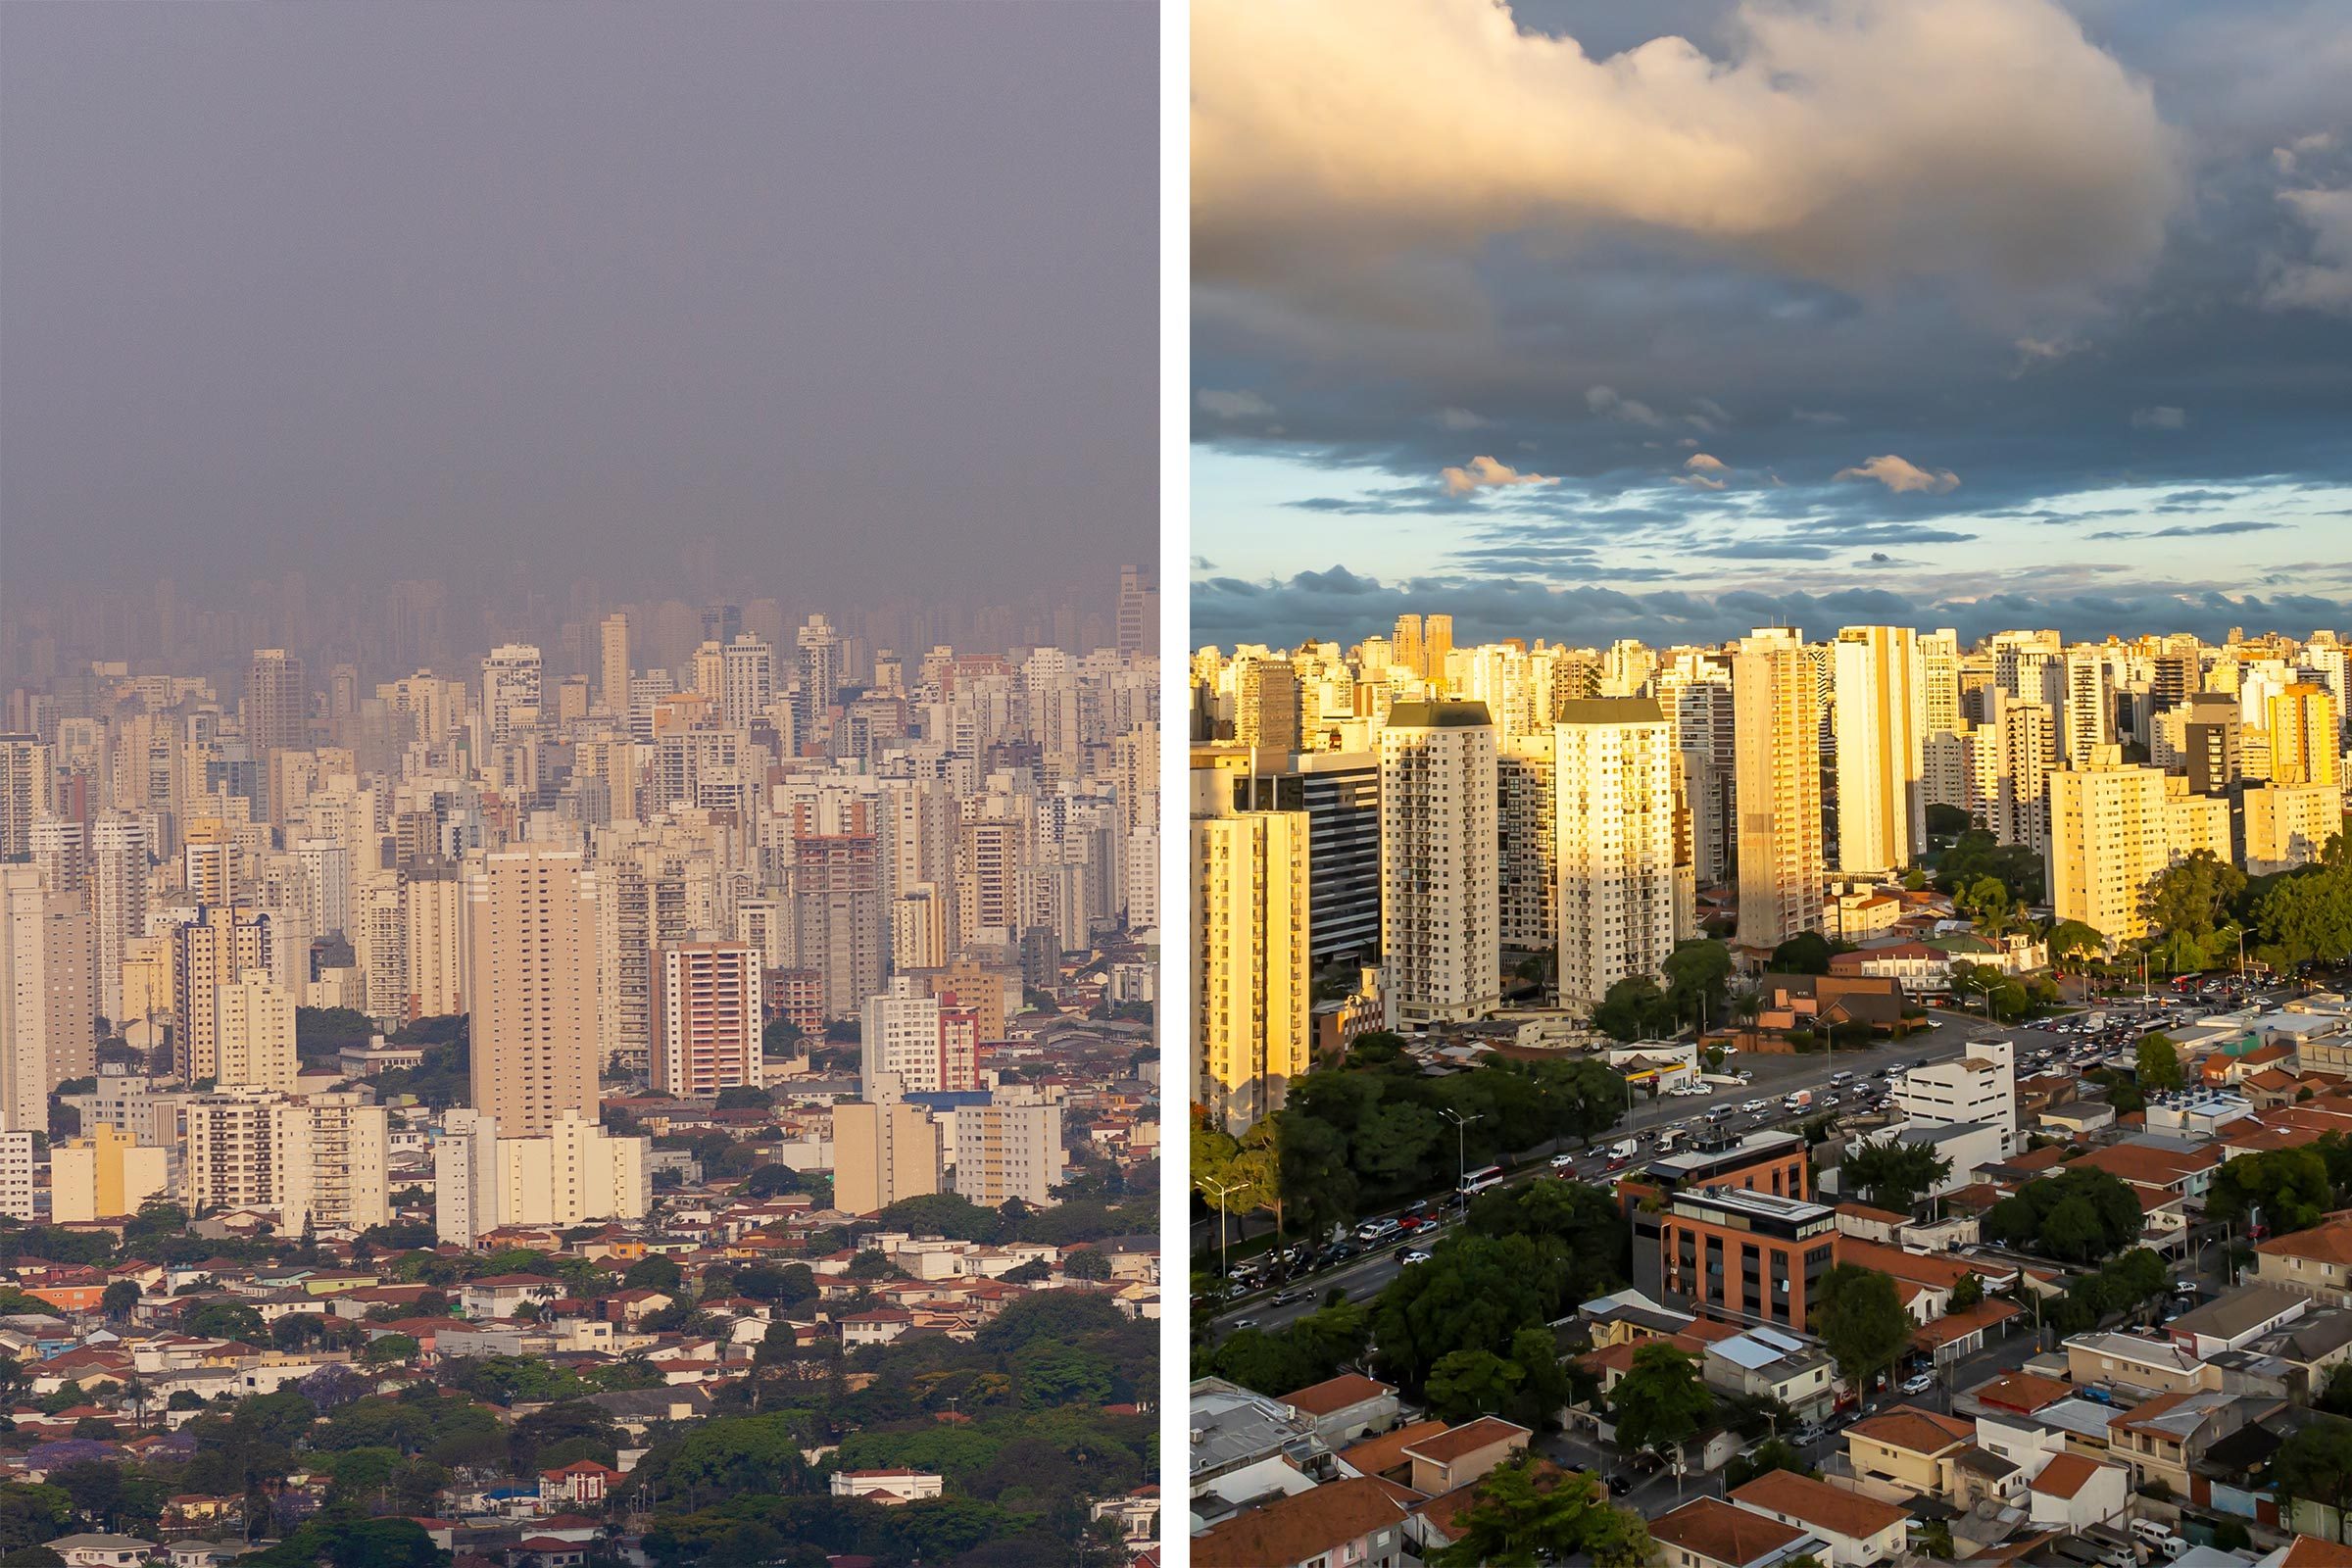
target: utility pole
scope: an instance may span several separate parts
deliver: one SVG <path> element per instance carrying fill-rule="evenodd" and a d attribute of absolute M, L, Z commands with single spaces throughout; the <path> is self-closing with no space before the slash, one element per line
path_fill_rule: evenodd
<path fill-rule="evenodd" d="M 1239 1182 L 1228 1185 L 1219 1184 L 1201 1176 L 1198 1184 L 1217 1197 L 1220 1221 L 1220 1277 L 1229 1277 L 1229 1244 L 1226 1221 L 1229 1217 L 1229 1210 L 1226 1206 L 1230 1194 L 1241 1189 L 1245 1184 Z"/>

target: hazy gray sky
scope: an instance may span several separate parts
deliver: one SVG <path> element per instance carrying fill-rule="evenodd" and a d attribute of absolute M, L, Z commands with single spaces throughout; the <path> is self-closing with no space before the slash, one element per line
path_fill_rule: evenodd
<path fill-rule="evenodd" d="M 1154 557 L 1156 492 L 1156 19 L 1150 5 L 17 5 L 0 6 L 0 567 L 13 597 L 63 582 L 230 584 L 298 567 L 322 584 L 360 574 L 449 575 L 544 560 L 555 584 L 591 574 L 624 597 L 632 573 L 670 574 L 681 539 L 715 535 L 751 583 L 795 594 L 1016 593 L 1046 572 L 1064 582 Z"/>

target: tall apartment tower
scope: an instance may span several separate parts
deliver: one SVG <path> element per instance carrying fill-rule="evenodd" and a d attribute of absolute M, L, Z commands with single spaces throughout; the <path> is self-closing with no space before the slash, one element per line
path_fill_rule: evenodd
<path fill-rule="evenodd" d="M 2242 719 L 2238 700 L 2228 694 L 2198 694 L 2188 699 L 2184 752 L 2190 790 L 2201 795 L 2224 796 L 2241 777 Z"/>
<path fill-rule="evenodd" d="M 1296 669 L 1288 660 L 1256 655 L 1236 662 L 1235 741 L 1240 744 L 1274 754 L 1269 765 L 1286 765 L 1288 755 L 1299 749 L 1299 689 Z"/>
<path fill-rule="evenodd" d="M 511 644 L 497 647 L 482 662 L 482 710 L 489 743 L 503 746 L 538 725 L 542 700 L 542 652 L 532 645 Z"/>
<path fill-rule="evenodd" d="M 51 749 L 30 732 L 0 734 L 0 860 L 14 859 L 29 854 L 33 821 L 51 811 L 54 795 Z"/>
<path fill-rule="evenodd" d="M 905 1093 L 965 1092 L 978 1087 L 978 1027 L 970 1013 L 945 1004 L 911 975 L 894 975 L 889 991 L 866 998 L 861 1016 L 860 1083 L 866 1090 L 887 1079 Z"/>
<path fill-rule="evenodd" d="M 1659 974 L 1676 942 L 1675 844 L 1677 754 L 1670 725 L 1654 698 L 1571 700 L 1554 727 L 1558 954 L 1558 990 L 1562 1002 L 1599 1003 L 1612 983 L 1632 976 Z"/>
<path fill-rule="evenodd" d="M 1407 612 L 1396 617 L 1393 642 L 1395 663 L 1418 675 L 1427 675 L 1428 668 L 1424 645 L 1422 616 Z"/>
<path fill-rule="evenodd" d="M 599 698 L 606 710 L 615 716 L 626 716 L 630 704 L 631 662 L 629 624 L 625 613 L 616 612 L 600 622 Z"/>
<path fill-rule="evenodd" d="M 1907 867 L 1925 845 L 1924 738 L 1927 733 L 1925 662 L 1917 636 L 1911 628 L 1882 625 L 1840 628 L 1834 646 L 1836 668 L 1833 705 L 1838 789 L 1838 866 L 1847 874 L 1876 875 Z"/>
<path fill-rule="evenodd" d="M 0 1132 L 47 1132 L 48 1094 L 58 1081 L 95 1072 L 97 996 L 90 963 L 90 923 L 81 895 L 49 891 L 37 866 L 21 863 L 0 865 Z"/>
<path fill-rule="evenodd" d="M 657 1028 L 653 1082 L 657 1092 L 683 1098 L 710 1098 L 730 1087 L 762 1087 L 763 968 L 760 952 L 746 943 L 704 941 L 666 948 L 656 968 L 655 1007 Z"/>
<path fill-rule="evenodd" d="M 1134 564 L 1120 567 L 1117 617 L 1117 649 L 1122 656 L 1153 653 L 1157 645 L 1157 594 L 1144 571 Z"/>
<path fill-rule="evenodd" d="M 2057 751 L 2057 730 L 2052 708 L 2044 702 L 2013 699 L 1998 689 L 1992 694 L 1991 752 L 1993 782 L 1989 826 L 2000 843 L 2046 849 L 2049 824 L 2047 782 Z"/>
<path fill-rule="evenodd" d="M 2337 705 L 2328 688 L 2315 682 L 2291 682 L 2270 698 L 2268 719 L 2272 760 L 2270 782 L 2280 785 L 2332 785 L 2340 783 L 2341 758 Z"/>
<path fill-rule="evenodd" d="M 774 700 L 775 682 L 774 653 L 770 645 L 748 634 L 740 634 L 721 651 L 721 720 L 730 729 L 745 729 L 765 712 Z"/>
<path fill-rule="evenodd" d="M 215 991 L 216 1084 L 220 1090 L 247 1089 L 293 1093 L 298 1072 L 296 1046 L 296 1004 L 293 997 L 272 983 L 272 977 L 266 969 L 248 969 Z"/>
<path fill-rule="evenodd" d="M 1382 945 L 1386 1003 L 1393 1020 L 1409 1025 L 1477 1019 L 1500 1006 L 1498 768 L 1495 731 L 1484 704 L 1408 702 L 1394 705 L 1380 738 L 1381 775 Z"/>
<path fill-rule="evenodd" d="M 272 971 L 276 956 L 271 917 L 238 905 L 207 905 L 197 919 L 173 929 L 173 1043 L 176 1070 L 188 1083 L 218 1079 L 220 1069 L 218 995 L 251 970 Z"/>
<path fill-rule="evenodd" d="M 153 841 L 146 821 L 137 817 L 104 816 L 93 825 L 90 886 L 101 1012 L 120 1027 L 124 1020 L 122 964 L 127 943 L 146 934 Z"/>
<path fill-rule="evenodd" d="M 468 863 L 466 888 L 472 1104 L 514 1138 L 547 1135 L 566 1109 L 596 1121 L 599 1114 L 598 1072 L 601 1061 L 596 980 L 597 926 L 596 876 L 578 853 L 527 846 L 490 852 Z"/>
<path fill-rule="evenodd" d="M 816 721 L 831 706 L 841 683 L 843 663 L 841 639 L 825 615 L 813 613 L 796 634 L 796 657 L 801 685 L 794 709 L 797 735 L 806 736 L 813 732 Z"/>
<path fill-rule="evenodd" d="M 1816 671 L 1796 629 L 1761 628 L 1737 644 L 1733 663 L 1739 905 L 1737 940 L 1744 946 L 1767 949 L 1821 925 L 1824 861 L 1819 740 L 1820 709 Z"/>
<path fill-rule="evenodd" d="M 1940 628 L 1933 632 L 1918 634 L 1917 641 L 1921 661 L 1923 736 L 1941 732 L 1958 733 L 1963 728 L 1959 676 L 1960 647 L 1955 628 Z"/>
<path fill-rule="evenodd" d="M 1234 810 L 1222 775 L 1204 770 L 1195 774 L 1196 810 L 1191 825 L 1194 876 L 1194 1099 L 1222 1129 L 1235 1136 L 1283 1105 L 1289 1085 L 1311 1066 L 1310 970 L 1310 818 L 1304 810 Z"/>
<path fill-rule="evenodd" d="M 247 741 L 258 759 L 273 749 L 300 750 L 308 745 L 309 695 L 303 661 L 282 649 L 256 650 L 248 665 L 243 704 L 243 723 Z"/>
<path fill-rule="evenodd" d="M 2115 744 L 2115 696 L 2111 666 L 2104 651 L 2095 647 L 2075 647 L 2065 652 L 2063 666 L 2064 693 L 2062 754 L 2069 767 L 2084 766 L 2094 749 Z"/>
<path fill-rule="evenodd" d="M 1452 621 L 1449 613 L 1432 613 L 1423 617 L 1422 650 L 1423 667 L 1427 676 L 1441 693 L 1446 689 L 1448 657 L 1452 649 Z"/>
<path fill-rule="evenodd" d="M 906 1102 L 896 1077 L 884 1072 L 867 1083 L 858 1101 L 836 1102 L 833 1112 L 836 1174 L 834 1206 L 852 1214 L 871 1213 L 904 1199 L 940 1192 L 941 1131 L 920 1106 Z"/>

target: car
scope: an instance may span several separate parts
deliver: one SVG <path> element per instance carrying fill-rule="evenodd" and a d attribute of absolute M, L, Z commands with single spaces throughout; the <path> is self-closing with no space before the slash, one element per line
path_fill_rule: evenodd
<path fill-rule="evenodd" d="M 1610 1494 L 1623 1497 L 1633 1490 L 1634 1482 L 1628 1477 L 1622 1474 L 1610 1474 L 1606 1479 L 1606 1488 Z"/>
<path fill-rule="evenodd" d="M 1253 1317 L 1243 1317 L 1233 1320 L 1229 1327 L 1229 1331 L 1237 1333 L 1244 1330 L 1257 1327 L 1257 1319 Z"/>
<path fill-rule="evenodd" d="M 1562 1152 L 1551 1156 L 1549 1163 L 1551 1168 L 1555 1170 L 1564 1170 L 1573 1168 L 1576 1162 L 1577 1156 L 1569 1152 Z"/>
<path fill-rule="evenodd" d="M 1920 1373 L 1902 1382 L 1899 1387 L 1899 1392 L 1907 1396 L 1917 1396 L 1929 1393 L 1935 1386 L 1936 1381 L 1933 1375 L 1928 1373 Z"/>
<path fill-rule="evenodd" d="M 1801 1449 L 1824 1441 L 1828 1435 L 1824 1429 L 1818 1425 L 1807 1422 L 1792 1428 L 1789 1434 L 1789 1443 Z"/>
<path fill-rule="evenodd" d="M 1428 1251 L 1417 1248 L 1407 1248 L 1398 1253 L 1398 1261 L 1400 1265 L 1408 1266 L 1431 1261 L 1432 1254 Z"/>
<path fill-rule="evenodd" d="M 1751 1099 L 1743 1103 L 1740 1109 L 1745 1113 L 1758 1113 L 1767 1109 L 1767 1102 L 1760 1099 Z"/>

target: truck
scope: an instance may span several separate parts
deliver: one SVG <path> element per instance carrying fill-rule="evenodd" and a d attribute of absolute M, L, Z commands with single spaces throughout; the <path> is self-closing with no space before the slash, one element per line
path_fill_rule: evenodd
<path fill-rule="evenodd" d="M 1784 1100 L 1785 1107 L 1789 1110 L 1799 1110 L 1807 1108 L 1812 1104 L 1814 1098 L 1813 1091 L 1806 1089 L 1801 1089 L 1789 1093 Z"/>
<path fill-rule="evenodd" d="M 2083 1021 L 2088 1028 L 2096 1030 L 2104 1028 L 2108 1022 L 2107 1015 L 2104 1011 L 2092 1011 L 2086 1015 Z"/>

